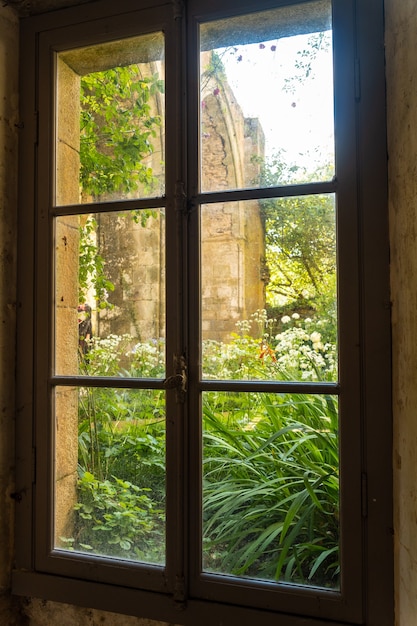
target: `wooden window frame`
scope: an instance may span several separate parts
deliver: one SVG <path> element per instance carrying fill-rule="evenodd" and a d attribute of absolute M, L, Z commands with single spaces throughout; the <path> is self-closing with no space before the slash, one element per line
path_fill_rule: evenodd
<path fill-rule="evenodd" d="M 167 170 L 166 205 L 174 207 L 171 225 L 179 237 L 169 249 L 167 262 L 179 277 L 171 283 L 169 298 L 176 312 L 166 324 L 176 326 L 174 352 L 180 355 L 185 345 L 196 346 L 199 329 L 187 324 L 182 293 L 195 290 L 198 280 L 196 250 L 188 254 L 182 242 L 198 233 L 197 212 L 188 212 L 177 181 L 184 181 L 188 196 L 196 204 L 230 196 L 226 194 L 200 194 L 192 181 L 197 180 L 198 147 L 197 128 L 199 98 L 197 94 L 197 26 L 200 21 L 292 4 L 292 0 L 198 0 L 163 2 L 157 8 L 151 0 L 120 0 L 116 9 L 112 1 L 102 1 L 21 20 L 21 112 L 23 125 L 20 158 L 18 373 L 17 400 L 17 470 L 16 565 L 13 575 L 13 592 L 185 625 L 227 623 L 291 626 L 350 625 L 393 626 L 392 468 L 389 271 L 385 117 L 385 96 L 382 0 L 333 0 L 336 56 L 345 57 L 344 74 L 335 74 L 336 129 L 341 147 L 337 167 L 348 173 L 343 181 L 333 180 L 334 190 L 348 197 L 356 208 L 354 219 L 342 218 L 339 236 L 357 242 L 351 276 L 342 277 L 339 288 L 340 307 L 346 314 L 344 326 L 356 334 L 351 358 L 358 363 L 354 385 L 356 414 L 354 427 L 344 426 L 344 445 L 351 450 L 356 462 L 355 476 L 340 487 L 349 494 L 344 506 L 358 512 L 351 525 L 355 537 L 345 536 L 344 551 L 361 555 L 349 560 L 348 589 L 356 599 L 353 608 L 344 604 L 344 595 L 280 585 L 278 590 L 265 586 L 248 594 L 259 600 L 245 599 L 245 588 L 231 580 L 210 581 L 210 576 L 200 576 L 200 583 L 189 583 L 189 573 L 196 581 L 195 561 L 187 550 L 188 528 L 199 524 L 197 507 L 186 499 L 196 488 L 193 479 L 198 461 L 186 444 L 185 434 L 197 435 L 178 408 L 177 427 L 168 432 L 173 444 L 167 462 L 182 479 L 180 483 L 168 476 L 168 490 L 172 496 L 168 521 L 169 547 L 166 570 L 55 553 L 49 548 L 52 519 L 49 496 L 52 456 L 50 426 L 38 407 L 48 407 L 51 379 L 48 371 L 50 339 L 47 324 L 39 324 L 39 303 L 49 295 L 41 277 L 50 273 L 51 258 L 42 251 L 49 246 L 50 231 L 45 225 L 50 181 L 45 173 L 52 153 L 50 127 L 53 105 L 52 52 L 102 40 L 105 31 L 114 39 L 139 34 L 142 19 L 165 32 L 168 58 L 167 90 L 172 96 L 167 112 L 167 153 L 172 155 L 173 166 Z M 350 370 L 342 372 L 343 392 L 350 402 Z M 190 348 L 190 363 L 197 363 L 198 354 Z M 243 199 L 251 197 L 251 192 L 231 192 Z M 191 402 L 198 406 L 198 397 L 191 395 Z M 88 39 L 92 27 L 98 36 Z"/>

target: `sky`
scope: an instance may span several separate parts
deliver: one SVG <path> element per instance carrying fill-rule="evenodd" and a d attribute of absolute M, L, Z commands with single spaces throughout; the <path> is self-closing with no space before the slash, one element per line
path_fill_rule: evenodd
<path fill-rule="evenodd" d="M 280 149 L 284 150 L 289 163 L 296 162 L 314 170 L 317 163 L 322 163 L 333 159 L 333 128 L 334 124 L 333 103 L 333 81 L 331 31 L 325 34 L 320 49 L 311 61 L 311 73 L 306 77 L 307 70 L 305 65 L 311 58 L 311 54 L 303 57 L 302 52 L 307 50 L 312 51 L 311 38 L 317 42 L 317 35 L 299 35 L 262 43 L 250 44 L 219 50 L 231 88 L 246 117 L 256 117 L 260 120 L 266 139 L 265 152 L 268 157 Z M 301 61 L 305 67 L 297 67 Z"/>

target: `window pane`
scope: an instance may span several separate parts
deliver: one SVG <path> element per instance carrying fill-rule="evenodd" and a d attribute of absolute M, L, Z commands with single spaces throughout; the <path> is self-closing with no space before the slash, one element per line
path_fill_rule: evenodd
<path fill-rule="evenodd" d="M 56 282 L 55 331 L 55 368 L 58 375 L 77 375 L 118 376 L 161 378 L 165 377 L 165 222 L 163 209 L 147 210 L 57 217 L 55 225 L 56 248 L 55 267 Z"/>
<path fill-rule="evenodd" d="M 56 429 L 55 546 L 62 549 L 158 564 L 165 563 L 165 393 L 159 390 L 134 390 L 107 388 L 81 388 L 57 387 L 55 395 Z"/>
<path fill-rule="evenodd" d="M 133 198 L 155 197 L 164 194 L 165 166 L 164 61 L 164 40 L 161 32 L 153 34 L 60 53 L 57 60 L 57 104 L 55 205 L 63 205 Z"/>
<path fill-rule="evenodd" d="M 321 0 L 204 24 L 200 28 L 200 67 L 201 113 L 200 125 L 201 191 L 214 191 L 240 188 L 273 186 L 331 179 L 334 174 L 334 129 L 331 0 Z"/>
<path fill-rule="evenodd" d="M 202 327 L 203 378 L 332 381 L 337 380 L 337 305 L 335 199 L 332 194 L 212 204 L 201 207 Z"/>
<path fill-rule="evenodd" d="M 338 405 L 336 396 L 210 392 L 203 395 L 203 571 L 336 589 L 339 585 L 339 502 Z"/>

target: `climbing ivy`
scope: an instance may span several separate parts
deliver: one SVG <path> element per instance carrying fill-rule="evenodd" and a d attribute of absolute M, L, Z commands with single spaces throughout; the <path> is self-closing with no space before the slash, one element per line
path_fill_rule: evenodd
<path fill-rule="evenodd" d="M 153 142 L 161 125 L 161 116 L 155 112 L 155 97 L 164 92 L 164 82 L 157 73 L 145 77 L 139 65 L 130 65 L 88 74 L 81 79 L 80 102 L 81 106 L 80 125 L 80 189 L 82 198 L 97 201 L 109 199 L 116 194 L 120 197 L 141 189 L 141 193 L 147 194 L 157 189 L 158 181 L 151 168 L 146 162 L 147 158 L 155 152 Z M 100 254 L 96 233 L 97 223 L 94 215 L 90 215 L 86 220 L 82 220 L 80 226 L 79 279 L 79 302 L 85 302 L 89 288 L 94 287 L 97 308 L 111 307 L 107 294 L 115 289 L 105 273 L 105 261 Z M 152 211 L 142 210 L 131 213 L 136 222 L 144 224 Z"/>
<path fill-rule="evenodd" d="M 161 115 L 152 113 L 151 98 L 164 91 L 164 84 L 157 73 L 149 77 L 143 77 L 139 65 L 131 65 L 126 67 L 118 67 L 104 71 L 89 74 L 83 77 L 81 83 L 80 166 L 80 179 L 82 194 L 92 195 L 94 199 L 114 193 L 128 193 L 137 189 L 141 184 L 147 192 L 157 185 L 157 180 L 151 169 L 144 160 L 153 153 L 154 147 L 152 141 L 161 125 Z"/>

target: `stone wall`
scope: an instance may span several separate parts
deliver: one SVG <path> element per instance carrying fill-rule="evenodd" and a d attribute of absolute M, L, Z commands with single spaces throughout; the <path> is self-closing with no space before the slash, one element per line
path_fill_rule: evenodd
<path fill-rule="evenodd" d="M 97 313 L 96 336 L 105 337 L 111 334 L 118 335 L 128 334 L 139 340 L 165 337 L 165 221 L 162 209 L 152 211 L 142 227 L 140 220 L 136 222 L 131 216 L 124 214 L 118 216 L 113 213 L 97 215 L 99 248 L 100 254 L 106 260 L 105 271 L 106 278 L 112 282 L 114 289 L 109 295 L 109 301 L 112 305 L 112 309 L 106 309 Z"/>
<path fill-rule="evenodd" d="M 264 235 L 258 201 L 209 204 L 203 209 L 204 223 L 201 230 L 203 287 L 201 298 L 204 339 L 227 340 L 236 329 L 236 321 L 249 318 L 252 313 L 265 307 L 265 285 L 262 279 L 262 267 L 264 256 Z M 116 288 L 108 297 L 114 308 L 100 312 L 97 317 L 97 334 L 102 337 L 112 334 L 121 335 L 126 333 L 143 340 L 165 336 L 164 264 L 165 260 L 165 219 L 160 211 L 142 226 L 129 219 L 117 219 L 114 213 L 100 216 L 100 253 L 106 260 L 105 273 Z M 204 191 L 230 190 L 251 187 L 259 174 L 259 159 L 264 155 L 264 139 L 262 129 L 256 119 L 246 119 L 226 80 L 212 77 L 204 81 L 201 112 L 202 136 L 202 187 Z M 155 155 L 164 155 L 164 136 L 162 132 L 153 141 Z M 158 158 L 153 158 L 149 164 L 155 174 L 159 176 Z M 210 61 L 210 53 L 203 53 L 203 65 Z M 158 98 L 153 104 L 155 111 L 161 108 Z M 151 67 L 151 73 L 157 70 L 162 76 L 162 68 Z M 141 66 L 141 73 L 148 74 L 147 68 Z"/>
<path fill-rule="evenodd" d="M 202 209 L 201 240 L 202 293 L 201 298 L 203 339 L 227 341 L 236 329 L 236 321 L 247 319 L 257 310 L 265 308 L 265 284 L 262 279 L 263 262 L 265 254 L 264 234 L 258 201 L 238 201 L 204 205 Z M 264 138 L 262 129 L 257 119 L 245 118 L 241 108 L 225 78 L 211 75 L 202 79 L 201 126 L 201 185 L 204 192 L 243 189 L 258 185 L 259 163 L 264 155 Z M 202 54 L 201 67 L 209 66 L 211 52 Z"/>
<path fill-rule="evenodd" d="M 415 45 L 417 29 L 417 7 L 414 0 L 386 0 L 386 38 L 389 180 L 389 199 L 391 254 L 391 289 L 392 311 L 394 440 L 394 517 L 395 539 L 395 598 L 397 626 L 410 626 L 417 623 L 417 422 L 416 418 L 417 392 L 416 378 L 417 366 L 417 185 L 417 50 Z"/>
<path fill-rule="evenodd" d="M 138 340 L 165 337 L 165 221 L 162 210 L 157 209 L 142 224 L 139 215 L 106 213 L 95 216 L 98 224 L 97 241 L 100 256 L 105 260 L 104 274 L 115 288 L 107 297 L 113 307 L 93 313 L 95 335 L 102 337 L 129 334 Z M 257 310 L 265 307 L 265 286 L 262 273 L 265 255 L 263 230 L 258 201 L 210 204 L 203 208 L 204 222 L 202 229 L 202 287 L 203 338 L 228 341 L 238 320 L 247 319 Z M 259 163 L 264 153 L 264 136 L 257 119 L 246 119 L 225 77 L 211 76 L 203 81 L 202 106 L 202 187 L 204 191 L 234 190 L 253 186 L 259 176 Z M 79 108 L 72 105 L 79 102 L 80 72 L 103 70 L 109 65 L 108 51 L 93 47 L 85 52 L 67 52 L 60 55 L 58 88 L 63 97 L 58 97 L 58 124 L 57 203 L 65 205 L 80 202 L 78 183 L 79 159 Z M 151 168 L 156 179 L 161 179 L 165 157 L 165 129 L 163 123 L 152 140 L 154 153 L 146 157 L 146 165 Z M 139 64 L 141 77 L 149 77 L 156 73 L 163 77 L 163 68 L 159 61 Z M 59 327 L 70 328 L 72 323 L 68 318 L 71 313 L 67 297 L 64 304 L 59 304 Z M 151 115 L 163 115 L 164 99 L 163 94 L 158 94 L 151 100 Z M 203 54 L 203 65 L 209 63 L 211 52 Z M 95 310 L 94 292 L 87 303 Z M 77 262 L 75 258 L 67 267 L 77 268 Z M 123 58 L 119 49 L 120 63 L 133 62 Z M 112 196 L 101 196 L 93 200 L 109 200 Z M 131 192 L 128 196 L 136 197 L 138 192 Z M 82 202 L 94 199 L 82 197 Z M 63 344 L 70 340 L 62 336 Z"/>
<path fill-rule="evenodd" d="M 70 375 L 78 372 L 78 325 L 77 321 L 78 287 L 79 227 L 79 216 L 65 216 L 56 219 L 55 246 L 56 272 L 55 317 L 55 366 L 57 374 Z M 55 401 L 55 455 L 55 544 L 60 545 L 60 537 L 72 537 L 73 508 L 76 498 L 78 451 L 78 392 L 76 388 L 61 387 L 56 390 Z M 80 80 L 78 75 L 64 63 L 58 59 L 57 73 L 58 81 L 57 113 L 58 117 L 56 191 L 56 204 L 65 204 L 78 203 L 80 198 L 78 181 L 79 161 L 79 90 Z"/>

